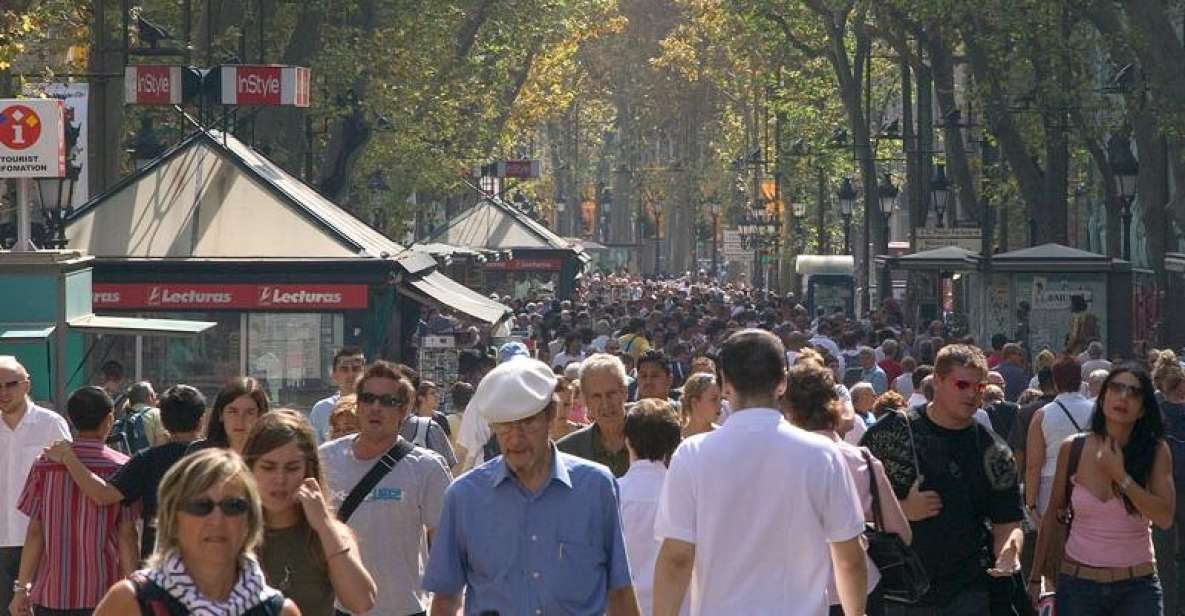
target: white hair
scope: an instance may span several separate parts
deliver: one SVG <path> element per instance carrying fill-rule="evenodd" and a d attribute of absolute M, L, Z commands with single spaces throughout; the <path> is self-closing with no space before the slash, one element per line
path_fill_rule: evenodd
<path fill-rule="evenodd" d="M 612 373 L 619 378 L 623 385 L 628 386 L 628 377 L 623 363 L 617 356 L 605 353 L 596 353 L 584 360 L 580 366 L 580 371 L 579 375 L 581 382 L 585 379 L 587 374 L 591 372 L 602 371 L 607 371 Z"/>
<path fill-rule="evenodd" d="M 27 370 L 14 355 L 0 355 L 0 369 L 10 370 L 22 375 L 24 378 L 28 378 L 29 374 Z"/>
<path fill-rule="evenodd" d="M 850 387 L 850 394 L 852 399 L 854 399 L 863 392 L 866 391 L 875 398 L 876 394 L 875 390 L 871 384 L 867 382 L 859 382 Z"/>

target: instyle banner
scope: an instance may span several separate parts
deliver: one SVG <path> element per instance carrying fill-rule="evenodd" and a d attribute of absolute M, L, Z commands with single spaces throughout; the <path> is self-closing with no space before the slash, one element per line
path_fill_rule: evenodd
<path fill-rule="evenodd" d="M 287 284 L 219 284 L 159 283 L 95 283 L 93 287 L 93 309 L 226 310 L 236 309 L 294 311 L 354 310 L 367 308 L 368 290 L 367 285 Z"/>

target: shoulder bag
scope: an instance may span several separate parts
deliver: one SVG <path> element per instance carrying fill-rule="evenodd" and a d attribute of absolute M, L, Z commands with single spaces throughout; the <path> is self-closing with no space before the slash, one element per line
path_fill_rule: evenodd
<path fill-rule="evenodd" d="M 874 522 L 872 526 L 867 527 L 864 534 L 868 544 L 867 553 L 880 571 L 881 579 L 879 586 L 885 599 L 899 603 L 917 603 L 930 589 L 930 579 L 924 565 L 914 550 L 904 542 L 898 534 L 885 531 L 882 506 L 872 458 L 867 449 L 862 449 L 862 454 L 867 464 Z M 912 430 L 910 430 L 911 450 L 912 446 Z"/>
<path fill-rule="evenodd" d="M 1065 544 L 1068 538 L 1072 523 L 1073 513 L 1071 499 L 1073 487 L 1071 478 L 1076 472 L 1082 453 L 1086 436 L 1081 434 L 1073 438 L 1070 451 L 1070 456 L 1063 484 L 1061 488 L 1064 495 L 1064 503 L 1063 508 L 1057 511 L 1053 524 L 1043 524 L 1039 532 L 1043 534 L 1049 534 L 1044 561 L 1037 570 L 1043 577 L 1056 580 L 1059 573 L 1065 550 Z"/>
<path fill-rule="evenodd" d="M 412 451 L 414 445 L 402 437 L 398 435 L 395 445 L 380 457 L 372 467 L 353 488 L 347 496 L 338 510 L 337 516 L 340 521 L 345 523 L 375 486 L 388 474 L 402 458 Z"/>

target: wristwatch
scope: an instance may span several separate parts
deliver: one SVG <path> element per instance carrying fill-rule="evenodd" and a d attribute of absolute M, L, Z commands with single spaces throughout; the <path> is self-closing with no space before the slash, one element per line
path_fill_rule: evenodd
<path fill-rule="evenodd" d="M 1119 491 L 1125 495 L 1134 481 L 1130 475 L 1125 475 L 1123 481 L 1118 484 Z"/>
<path fill-rule="evenodd" d="M 30 583 L 22 582 L 18 580 L 13 583 L 12 591 L 14 594 L 17 593 L 23 592 L 27 594 L 31 589 L 32 584 Z"/>

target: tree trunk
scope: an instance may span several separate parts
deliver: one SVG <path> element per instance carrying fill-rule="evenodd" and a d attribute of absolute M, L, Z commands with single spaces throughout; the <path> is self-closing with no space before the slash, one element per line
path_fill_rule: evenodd
<path fill-rule="evenodd" d="M 953 179 L 959 207 L 948 204 L 948 210 L 951 222 L 980 221 L 980 215 L 974 180 L 968 159 L 962 124 L 973 119 L 961 117 L 955 94 L 954 67 L 948 46 L 940 36 L 928 36 L 924 41 L 931 63 L 936 98 L 942 118 L 944 149 L 949 170 Z"/>

